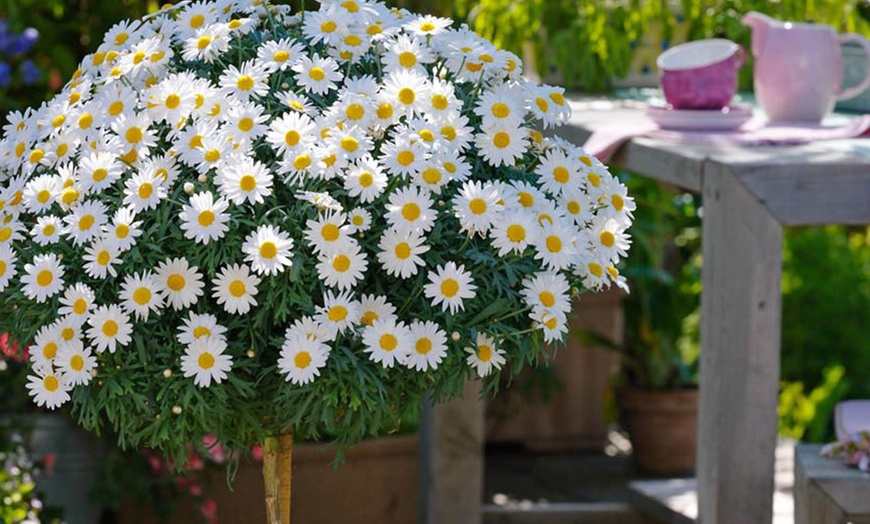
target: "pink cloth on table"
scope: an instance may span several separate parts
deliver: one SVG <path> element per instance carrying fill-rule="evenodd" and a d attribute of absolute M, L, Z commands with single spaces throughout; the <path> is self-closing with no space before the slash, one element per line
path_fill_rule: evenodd
<path fill-rule="evenodd" d="M 583 146 L 586 151 L 602 161 L 608 161 L 620 146 L 631 138 L 641 136 L 708 145 L 729 145 L 748 146 L 771 145 L 792 145 L 824 140 L 854 138 L 870 133 L 870 114 L 851 120 L 848 124 L 834 127 L 818 125 L 786 124 L 769 124 L 764 120 L 756 117 L 736 130 L 721 131 L 660 129 L 653 121 L 644 115 L 639 115 L 636 121 L 623 121 L 618 124 L 605 125 L 595 130 Z"/>

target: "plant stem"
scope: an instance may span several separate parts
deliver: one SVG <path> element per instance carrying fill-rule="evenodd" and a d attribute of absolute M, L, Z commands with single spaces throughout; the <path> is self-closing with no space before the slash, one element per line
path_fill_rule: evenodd
<path fill-rule="evenodd" d="M 265 486 L 265 498 L 267 513 L 267 524 L 290 524 L 292 475 L 292 447 L 293 443 L 292 432 L 289 430 L 278 437 L 267 437 L 264 443 L 263 471 Z"/>

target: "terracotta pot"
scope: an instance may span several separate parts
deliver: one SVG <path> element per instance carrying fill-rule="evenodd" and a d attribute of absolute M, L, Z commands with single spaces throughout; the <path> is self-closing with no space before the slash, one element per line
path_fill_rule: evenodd
<path fill-rule="evenodd" d="M 623 388 L 617 393 L 621 416 L 631 439 L 636 465 L 641 472 L 652 475 L 663 476 L 687 475 L 692 473 L 695 465 L 698 398 L 698 389 L 658 390 L 635 388 Z"/>

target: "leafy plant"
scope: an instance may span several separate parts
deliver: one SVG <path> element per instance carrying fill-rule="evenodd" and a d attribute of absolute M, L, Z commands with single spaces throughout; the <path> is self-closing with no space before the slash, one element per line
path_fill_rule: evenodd
<path fill-rule="evenodd" d="M 785 382 L 781 383 L 778 410 L 780 435 L 812 442 L 825 442 L 830 434 L 830 422 L 836 403 L 842 400 L 849 388 L 848 381 L 844 380 L 845 368 L 840 363 L 829 366 L 823 370 L 821 383 L 807 394 L 804 382 Z"/>

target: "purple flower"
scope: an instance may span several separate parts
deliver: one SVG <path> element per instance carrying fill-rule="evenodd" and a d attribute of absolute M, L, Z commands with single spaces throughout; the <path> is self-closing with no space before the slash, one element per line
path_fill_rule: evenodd
<path fill-rule="evenodd" d="M 0 87 L 7 87 L 11 82 L 11 68 L 9 64 L 5 62 L 0 61 Z"/>
<path fill-rule="evenodd" d="M 23 81 L 24 85 L 33 85 L 39 80 L 41 73 L 39 69 L 32 60 L 28 59 L 21 63 L 20 67 L 23 75 Z"/>

